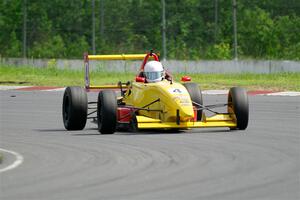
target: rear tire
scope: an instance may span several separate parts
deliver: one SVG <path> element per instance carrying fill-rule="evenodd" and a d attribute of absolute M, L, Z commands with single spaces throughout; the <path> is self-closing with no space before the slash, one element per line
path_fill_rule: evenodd
<path fill-rule="evenodd" d="M 98 123 L 98 131 L 102 134 L 112 134 L 116 131 L 117 119 L 117 100 L 115 92 L 110 90 L 103 90 L 105 91 L 100 91 L 98 97 L 97 111 Z"/>
<path fill-rule="evenodd" d="M 228 113 L 233 114 L 235 115 L 237 126 L 236 128 L 232 128 L 233 130 L 237 129 L 241 130 L 245 130 L 246 129 L 248 125 L 249 113 L 249 107 L 247 91 L 243 88 L 238 87 L 234 87 L 230 89 L 228 97 Z"/>
<path fill-rule="evenodd" d="M 200 88 L 199 88 L 198 84 L 194 83 L 185 83 L 183 84 L 185 88 L 186 88 L 190 95 L 192 101 L 197 103 L 198 104 L 203 105 L 202 93 Z M 201 110 L 197 110 L 197 121 L 201 121 L 202 116 L 202 112 L 204 111 Z M 195 106 L 198 107 L 200 106 Z"/>
<path fill-rule="evenodd" d="M 81 87 L 75 86 L 71 87 L 67 87 L 65 90 L 63 99 L 62 112 L 63 119 L 64 125 L 67 130 L 81 130 L 85 127 L 87 119 L 87 95 L 85 89 Z"/>

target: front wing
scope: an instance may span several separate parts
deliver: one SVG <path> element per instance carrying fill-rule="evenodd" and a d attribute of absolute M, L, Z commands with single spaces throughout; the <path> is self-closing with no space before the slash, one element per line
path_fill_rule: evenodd
<path fill-rule="evenodd" d="M 155 119 L 143 116 L 136 116 L 137 122 L 137 127 L 140 129 L 162 129 L 177 128 L 181 129 L 190 128 L 206 128 L 221 127 L 225 127 L 234 128 L 237 126 L 235 118 L 232 115 L 228 114 L 216 114 L 216 115 L 209 117 L 204 117 L 203 121 L 199 121 L 193 122 L 194 121 L 184 122 L 178 122 L 180 123 L 174 122 L 161 122 L 161 120 L 157 119 Z"/>

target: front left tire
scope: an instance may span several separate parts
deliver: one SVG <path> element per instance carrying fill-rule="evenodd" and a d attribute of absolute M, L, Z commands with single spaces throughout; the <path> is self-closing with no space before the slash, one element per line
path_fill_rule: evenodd
<path fill-rule="evenodd" d="M 244 130 L 246 129 L 248 125 L 249 115 L 249 105 L 247 92 L 244 88 L 236 87 L 232 87 L 234 88 L 230 88 L 228 98 L 228 113 L 230 113 L 235 119 L 237 124 L 236 128 L 232 128 L 232 130 L 237 130 L 235 129 Z"/>

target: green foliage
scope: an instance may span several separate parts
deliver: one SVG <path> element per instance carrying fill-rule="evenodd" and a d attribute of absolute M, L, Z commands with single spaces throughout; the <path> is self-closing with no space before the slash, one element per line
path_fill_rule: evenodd
<path fill-rule="evenodd" d="M 11 55 L 13 56 L 11 57 L 20 57 L 21 55 L 21 42 L 18 40 L 15 32 L 11 32 L 9 40 L 10 38 L 9 44 L 10 42 L 10 44 L 6 50 L 6 54 Z"/>
<path fill-rule="evenodd" d="M 279 58 L 290 59 L 295 59 L 300 60 L 300 17 L 298 17 L 294 15 L 290 16 L 286 16 L 278 17 L 275 24 L 274 28 L 278 37 L 280 42 L 280 46 L 281 50 L 277 53 Z"/>
<path fill-rule="evenodd" d="M 292 45 L 288 47 L 283 49 L 281 58 L 287 59 L 291 59 L 291 60 L 293 59 L 300 60 L 300 42 L 297 43 Z"/>
<path fill-rule="evenodd" d="M 82 57 L 84 52 L 88 52 L 89 48 L 89 45 L 85 37 L 83 36 L 75 39 L 74 42 L 70 43 L 67 43 L 66 49 L 65 52 L 66 56 L 70 58 L 78 58 Z"/>
<path fill-rule="evenodd" d="M 224 0 L 218 0 L 218 10 L 215 9 L 215 1 L 209 0 L 166 0 L 166 13 L 167 59 L 232 59 L 233 30 L 232 1 Z M 64 1 L 58 0 L 46 1 L 32 0 L 27 2 L 26 8 L 27 12 L 27 56 L 35 58 L 82 58 L 82 54 L 87 51 L 91 52 L 92 46 L 92 0 L 80 0 Z M 237 10 L 238 51 L 240 57 L 270 59 L 292 59 L 299 60 L 300 0 L 285 1 L 281 0 L 239 0 Z M 95 45 L 97 54 L 130 53 L 138 53 L 147 51 L 151 49 L 162 53 L 161 1 L 135 0 L 95 0 Z M 1 0 L 0 5 L 0 55 L 6 57 L 22 57 L 24 1 L 16 0 Z M 101 2 L 103 2 L 104 13 L 101 12 Z M 102 14 L 104 18 L 102 23 L 101 18 Z M 215 16 L 219 16 L 217 22 Z"/>
<path fill-rule="evenodd" d="M 207 53 L 205 57 L 205 58 L 210 59 L 220 59 L 224 60 L 232 58 L 231 57 L 231 52 L 230 45 L 225 43 L 221 43 L 212 46 L 208 48 Z"/>
<path fill-rule="evenodd" d="M 47 68 L 51 70 L 52 69 L 53 70 L 57 68 L 57 64 L 56 59 L 53 59 L 49 60 L 47 64 Z"/>
<path fill-rule="evenodd" d="M 32 49 L 29 53 L 30 58 L 31 57 L 44 58 L 58 58 L 65 57 L 66 52 L 66 48 L 65 47 L 64 42 L 61 37 L 62 36 L 55 36 L 46 41 L 41 43 L 35 42 Z"/>
<path fill-rule="evenodd" d="M 259 8 L 255 8 L 254 10 L 250 10 L 246 9 L 244 12 L 243 18 L 240 23 L 239 26 L 240 33 L 239 38 L 239 43 L 245 55 L 251 55 L 259 58 L 265 56 L 269 58 L 273 58 L 276 57 L 276 54 L 280 49 L 279 41 L 277 36 L 274 32 L 274 21 L 270 17 L 269 13 Z"/>

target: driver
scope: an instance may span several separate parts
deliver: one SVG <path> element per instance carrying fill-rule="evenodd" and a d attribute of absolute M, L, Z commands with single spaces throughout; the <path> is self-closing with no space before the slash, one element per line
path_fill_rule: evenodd
<path fill-rule="evenodd" d="M 150 61 L 148 62 L 147 62 L 144 68 L 144 72 L 143 72 L 147 82 L 149 83 L 158 82 L 163 80 L 165 76 L 165 71 L 162 65 L 159 61 Z"/>

